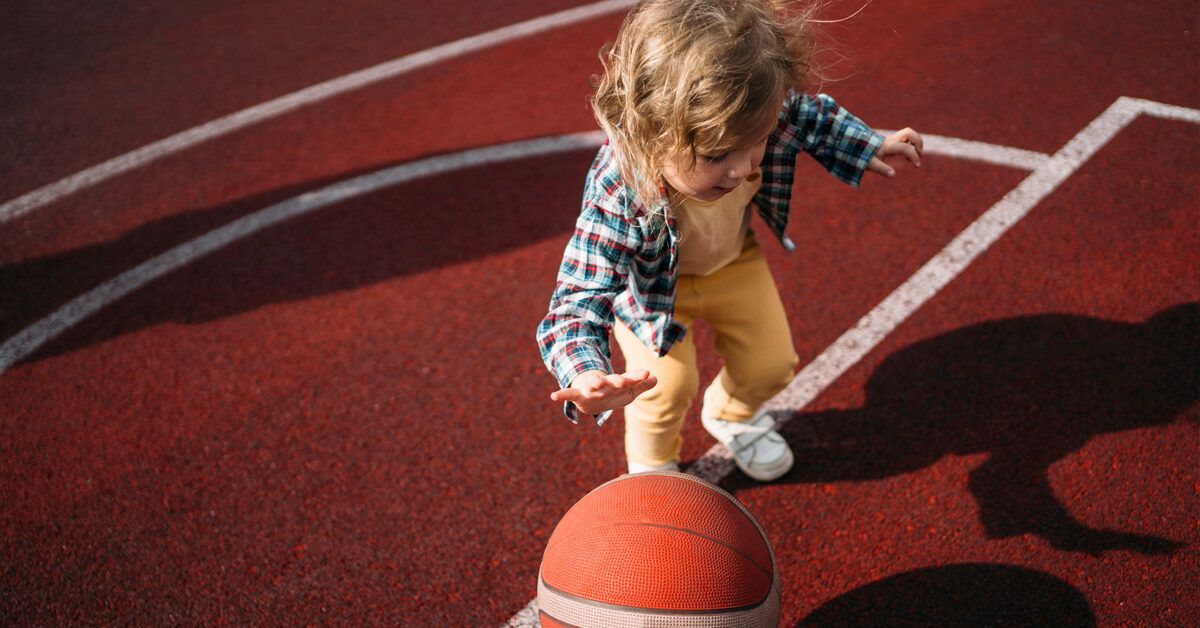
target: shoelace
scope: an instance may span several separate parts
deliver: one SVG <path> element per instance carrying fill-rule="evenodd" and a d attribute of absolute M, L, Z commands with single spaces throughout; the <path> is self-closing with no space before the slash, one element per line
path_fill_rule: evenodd
<path fill-rule="evenodd" d="M 775 428 L 775 421 L 768 415 L 763 414 L 755 420 L 757 424 L 753 422 L 742 423 L 713 419 L 730 440 L 726 445 L 735 451 L 742 451 L 770 433 Z"/>

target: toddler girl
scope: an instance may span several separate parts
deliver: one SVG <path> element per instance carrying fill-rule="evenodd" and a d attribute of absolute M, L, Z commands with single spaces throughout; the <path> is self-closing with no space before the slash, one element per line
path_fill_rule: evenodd
<path fill-rule="evenodd" d="M 696 350 L 688 331 L 694 320 L 705 319 L 715 331 L 715 349 L 725 365 L 704 392 L 700 418 L 707 432 L 730 448 L 740 470 L 760 481 L 774 480 L 792 468 L 793 454 L 767 414 L 758 412 L 762 403 L 789 385 L 798 362 L 782 303 L 749 224 L 752 207 L 787 250 L 795 247 L 783 233 L 787 225 L 795 157 L 805 151 L 840 180 L 856 187 L 866 171 L 894 176 L 884 159 L 900 154 L 919 167 L 922 142 L 910 128 L 884 139 L 825 95 L 805 95 L 813 46 L 811 10 L 797 11 L 784 2 L 765 0 L 643 0 L 628 14 L 613 45 L 600 55 L 605 68 L 592 101 L 595 116 L 608 138 L 590 167 L 576 229 L 566 249 L 548 312 L 537 329 L 541 353 L 562 387 L 551 395 L 573 422 L 590 415 L 601 425 L 615 408 L 625 407 L 625 448 L 629 472 L 679 469 L 681 423 L 699 389 Z M 626 373 L 614 374 L 610 364 L 610 330 L 626 358 Z"/>

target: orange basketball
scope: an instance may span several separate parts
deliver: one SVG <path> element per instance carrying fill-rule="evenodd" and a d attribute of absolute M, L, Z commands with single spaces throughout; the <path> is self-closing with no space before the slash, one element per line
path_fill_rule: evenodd
<path fill-rule="evenodd" d="M 761 527 L 743 505 L 719 487 L 693 476 L 672 472 L 652 472 L 622 476 L 597 487 L 573 506 L 559 522 L 548 542 L 540 568 L 537 598 L 542 626 L 598 626 L 618 628 L 635 626 L 742 627 L 777 626 L 779 616 L 781 584 L 772 549 Z"/>

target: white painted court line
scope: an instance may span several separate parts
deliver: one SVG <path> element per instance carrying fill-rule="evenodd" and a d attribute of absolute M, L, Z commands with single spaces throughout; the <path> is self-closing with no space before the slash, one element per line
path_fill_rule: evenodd
<path fill-rule="evenodd" d="M 292 198 L 250 214 L 161 254 L 75 298 L 45 318 L 29 326 L 0 345 L 0 374 L 51 340 L 101 309 L 154 280 L 199 258 L 279 222 L 364 194 L 415 179 L 487 163 L 518 159 L 597 146 L 605 139 L 601 130 L 583 133 L 516 142 L 439 156 L 371 173 Z M 1019 156 L 1027 151 L 944 137 L 956 146 L 953 156 L 1025 169 L 1030 156 Z M 937 154 L 940 142 L 925 146 L 927 154 Z M 1005 155 L 1018 155 L 1011 163 L 1002 162 Z"/>
<path fill-rule="evenodd" d="M 245 216 L 167 251 L 73 299 L 45 318 L 29 326 L 0 345 L 0 374 L 54 338 L 101 309 L 158 278 L 206 255 L 282 221 L 365 194 L 416 179 L 489 163 L 507 161 L 598 146 L 603 140 L 603 132 L 595 131 L 511 143 L 439 156 L 370 173 L 294 197 Z"/>
<path fill-rule="evenodd" d="M 1052 156 L 1040 162 L 1027 178 L 969 226 L 928 262 L 801 371 L 789 387 L 765 404 L 764 409 L 798 411 L 806 406 L 843 374 L 857 363 L 914 312 L 964 270 L 979 256 L 1140 114 L 1200 124 L 1200 111 L 1138 99 L 1121 97 Z M 686 471 L 717 484 L 735 469 L 732 455 L 724 445 L 716 444 Z M 539 627 L 535 597 L 503 626 L 510 627 Z M 955 151 L 968 145 L 955 143 Z M 989 158 L 999 152 L 988 150 Z M 927 142 L 926 150 L 933 153 L 931 145 Z"/>
<path fill-rule="evenodd" d="M 1139 98 L 1121 97 L 1117 102 L 1124 103 L 1125 107 L 1137 109 L 1140 113 L 1154 117 L 1200 124 L 1200 110 L 1166 104 Z"/>
<path fill-rule="evenodd" d="M 315 85 L 251 107 L 176 134 L 117 157 L 35 190 L 0 205 L 0 223 L 6 222 L 78 191 L 167 156 L 237 130 L 326 99 L 433 64 L 531 35 L 629 8 L 636 0 L 605 0 L 518 23 L 414 53 Z"/>
<path fill-rule="evenodd" d="M 925 150 L 929 153 L 1009 167 L 1013 167 L 1033 171 L 1051 158 L 1045 154 L 1027 150 L 950 137 L 922 133 Z M 880 134 L 889 135 L 895 132 L 891 130 L 875 129 Z"/>

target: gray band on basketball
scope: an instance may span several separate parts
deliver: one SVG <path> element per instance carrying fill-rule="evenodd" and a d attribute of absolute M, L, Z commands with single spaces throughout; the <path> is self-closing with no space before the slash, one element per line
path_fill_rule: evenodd
<path fill-rule="evenodd" d="M 777 625 L 780 611 L 780 578 L 776 568 L 771 592 L 763 603 L 753 608 L 728 611 L 695 611 L 686 613 L 651 610 L 629 610 L 602 603 L 596 603 L 563 594 L 545 584 L 539 571 L 537 600 L 540 611 L 563 623 L 579 627 L 628 628 L 652 627 L 671 628 L 760 628 Z"/>

